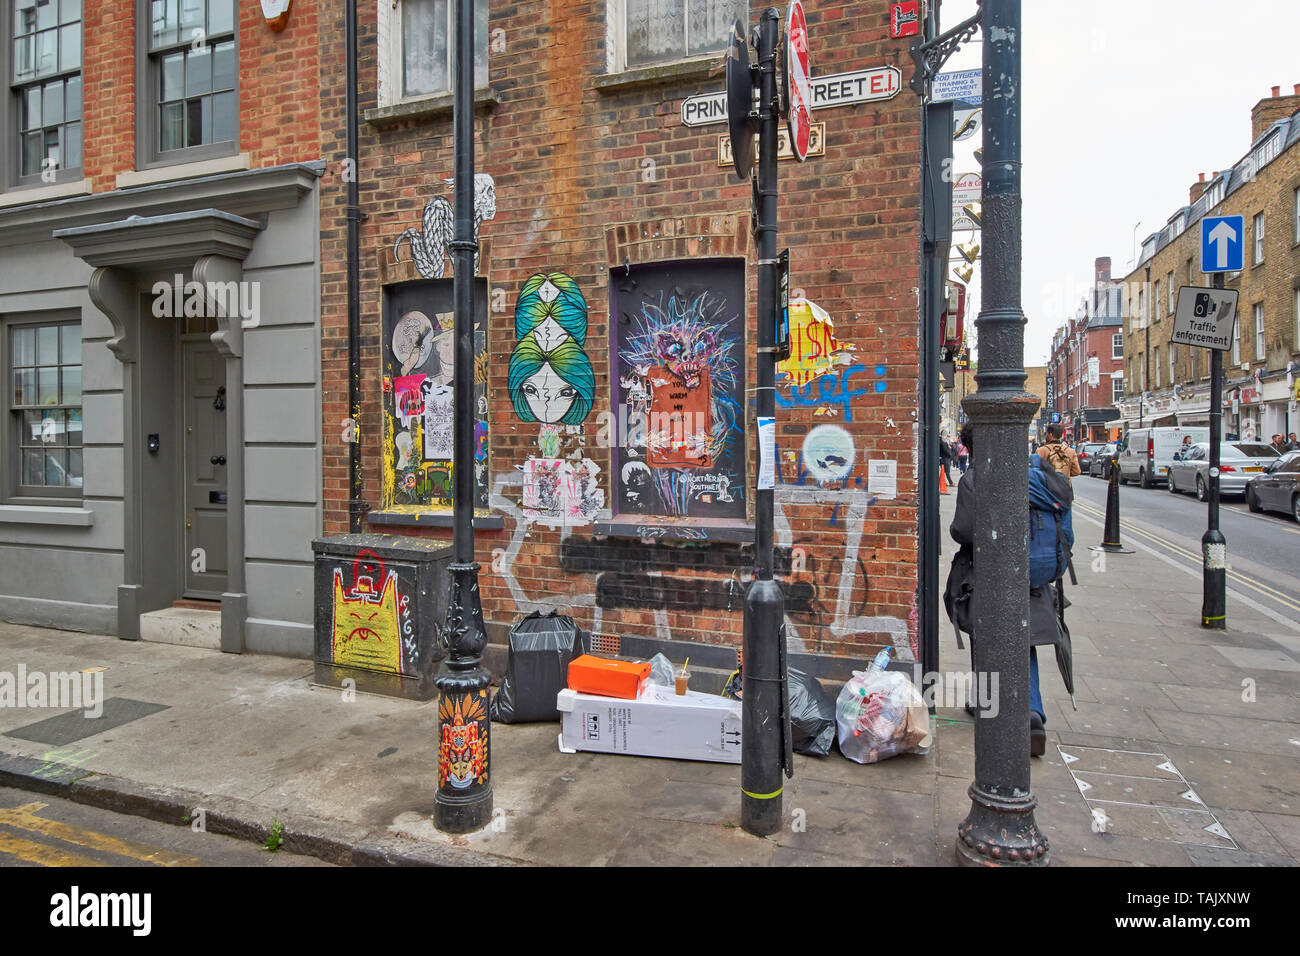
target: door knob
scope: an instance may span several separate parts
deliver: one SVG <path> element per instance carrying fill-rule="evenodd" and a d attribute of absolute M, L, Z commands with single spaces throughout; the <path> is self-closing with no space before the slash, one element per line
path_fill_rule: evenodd
<path fill-rule="evenodd" d="M 223 466 L 226 464 L 226 457 L 223 455 L 215 455 L 210 457 L 210 463 L 214 465 Z"/>

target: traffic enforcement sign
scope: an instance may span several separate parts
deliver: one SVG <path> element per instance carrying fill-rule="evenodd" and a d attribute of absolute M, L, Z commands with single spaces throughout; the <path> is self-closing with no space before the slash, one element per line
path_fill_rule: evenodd
<path fill-rule="evenodd" d="M 729 133 L 731 139 L 736 175 L 741 180 L 748 178 L 753 167 L 755 122 L 751 115 L 753 107 L 754 83 L 750 69 L 748 43 L 741 20 L 735 19 L 733 23 L 727 51 L 725 76 Z"/>
<path fill-rule="evenodd" d="M 1240 272 L 1243 267 L 1244 233 L 1244 216 L 1206 217 L 1202 219 L 1201 246 L 1201 271 L 1205 273 L 1226 272 Z"/>
<path fill-rule="evenodd" d="M 1178 293 L 1172 342 L 1197 347 L 1226 351 L 1232 347 L 1238 292 L 1234 290 L 1189 286 L 1179 288 Z"/>
<path fill-rule="evenodd" d="M 812 91 L 807 29 L 801 0 L 792 0 L 787 12 L 787 33 L 785 47 L 785 99 L 788 106 L 788 123 L 792 148 L 796 159 L 801 162 L 807 159 L 811 127 Z"/>

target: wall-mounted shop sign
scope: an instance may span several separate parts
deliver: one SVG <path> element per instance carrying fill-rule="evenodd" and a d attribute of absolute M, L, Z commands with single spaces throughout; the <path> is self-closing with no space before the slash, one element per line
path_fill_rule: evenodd
<path fill-rule="evenodd" d="M 825 123 L 817 123 L 811 125 L 807 156 L 820 156 L 825 154 Z M 718 166 L 729 166 L 733 160 L 731 140 L 729 134 L 720 134 L 718 138 Z M 787 128 L 778 128 L 778 160 L 795 159 Z"/>
<path fill-rule="evenodd" d="M 860 71 L 811 78 L 811 107 L 815 110 L 866 102 L 889 100 L 898 94 L 902 87 L 900 70 L 892 66 L 883 66 Z M 722 123 L 727 119 L 726 91 L 713 93 L 696 95 L 685 99 L 681 106 L 681 120 L 684 125 L 693 127 Z"/>

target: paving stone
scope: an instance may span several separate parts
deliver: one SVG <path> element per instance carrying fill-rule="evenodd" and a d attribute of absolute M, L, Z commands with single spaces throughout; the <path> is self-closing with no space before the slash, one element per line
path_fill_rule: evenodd
<path fill-rule="evenodd" d="M 1160 735 L 1159 728 L 1152 722 L 1140 706 L 1090 705 L 1075 712 L 1068 705 L 1057 702 L 1060 719 L 1069 730 L 1087 734 L 1110 735 L 1127 732 L 1147 737 L 1156 737 Z"/>
<path fill-rule="evenodd" d="M 1300 816 L 1256 811 L 1251 816 L 1294 858 L 1300 862 Z"/>
<path fill-rule="evenodd" d="M 1160 691 L 1180 710 L 1191 713 L 1288 722 L 1294 725 L 1300 722 L 1300 698 L 1271 691 L 1260 691 L 1258 687 L 1249 688 L 1254 700 L 1242 700 L 1249 689 L 1240 685 L 1232 688 L 1188 687 L 1177 685 L 1160 685 Z"/>
<path fill-rule="evenodd" d="M 1223 747 L 1239 752 L 1257 752 L 1281 755 L 1300 756 L 1300 747 L 1290 741 L 1297 739 L 1297 731 L 1294 724 L 1278 721 L 1255 720 L 1217 715 L 1190 714 L 1180 711 L 1151 708 L 1145 713 L 1159 729 L 1159 736 L 1174 742 L 1196 746 Z"/>
<path fill-rule="evenodd" d="M 1240 668 L 1262 669 L 1273 671 L 1300 672 L 1300 661 L 1279 649 L 1256 649 L 1225 647 L 1216 647 L 1216 651 L 1231 663 Z"/>

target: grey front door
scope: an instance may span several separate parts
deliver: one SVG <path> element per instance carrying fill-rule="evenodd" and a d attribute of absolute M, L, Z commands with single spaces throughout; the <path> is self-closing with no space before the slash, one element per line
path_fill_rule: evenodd
<path fill-rule="evenodd" d="M 225 392 L 225 362 L 205 335 L 201 340 L 183 340 L 182 394 L 184 439 L 185 569 L 185 597 L 216 599 L 227 589 L 227 490 Z"/>

